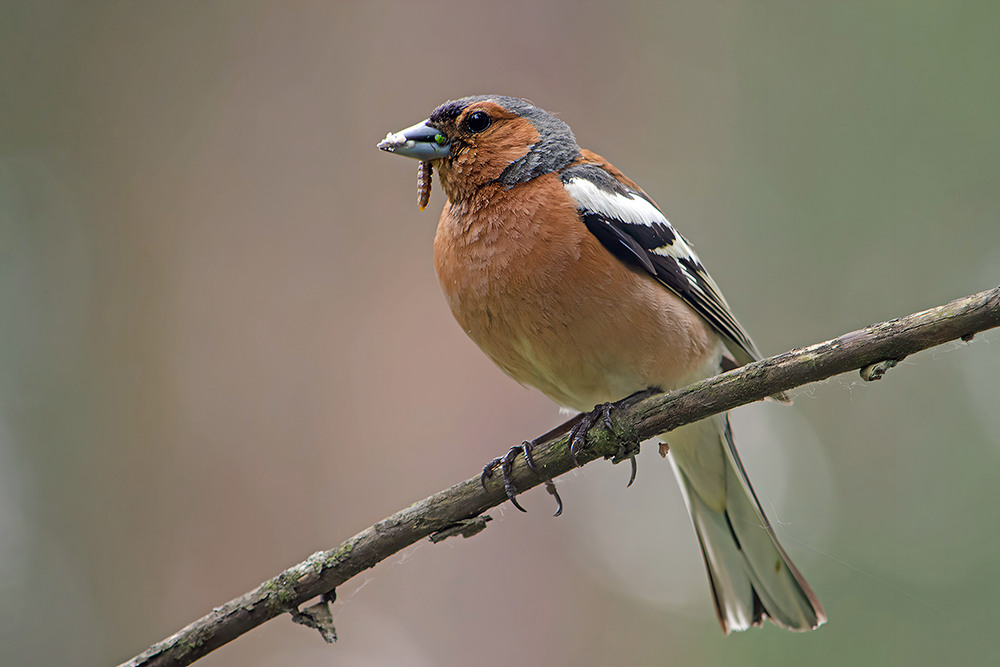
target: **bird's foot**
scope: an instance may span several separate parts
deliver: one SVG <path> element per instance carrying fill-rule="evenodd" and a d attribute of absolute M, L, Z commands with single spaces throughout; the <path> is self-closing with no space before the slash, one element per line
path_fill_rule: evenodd
<path fill-rule="evenodd" d="M 630 477 L 627 487 L 631 486 L 635 479 L 637 471 L 636 455 L 640 448 L 640 441 L 633 439 L 623 439 L 616 433 L 612 416 L 614 412 L 631 405 L 657 392 L 654 388 L 635 393 L 617 402 L 599 404 L 591 412 L 582 414 L 580 419 L 571 429 L 569 439 L 570 449 L 574 462 L 579 465 L 577 458 L 587 447 L 586 437 L 588 431 L 599 423 L 603 424 L 612 437 L 617 442 L 618 450 L 613 458 L 613 462 L 617 463 L 626 459 L 630 459 L 631 469 Z"/>
<path fill-rule="evenodd" d="M 544 440 L 545 436 L 541 439 L 533 441 L 525 441 L 521 444 L 513 447 L 503 456 L 494 459 L 484 467 L 481 476 L 481 482 L 485 488 L 486 480 L 492 477 L 495 469 L 499 466 L 503 479 L 505 492 L 514 507 L 523 512 L 527 512 L 518 502 L 516 497 L 519 492 L 514 484 L 512 477 L 513 463 L 519 453 L 523 453 L 527 465 L 531 471 L 544 480 L 544 485 L 548 493 L 554 496 L 557 504 L 557 509 L 554 516 L 559 516 L 562 512 L 563 507 L 561 499 L 552 480 L 543 476 L 539 470 L 532 455 L 532 451 L 535 446 Z"/>
<path fill-rule="evenodd" d="M 563 506 L 561 498 L 553 481 L 542 474 L 532 455 L 533 448 L 569 433 L 570 451 L 576 464 L 578 455 L 586 449 L 586 433 L 600 421 L 618 442 L 618 450 L 612 461 L 616 463 L 629 458 L 631 465 L 629 487 L 634 482 L 637 471 L 636 455 L 641 444 L 637 441 L 619 438 L 615 432 L 612 416 L 614 411 L 628 407 L 659 392 L 655 387 L 631 395 L 617 402 L 598 405 L 590 413 L 582 413 L 532 441 L 526 441 L 511 448 L 504 456 L 495 458 L 483 468 L 480 480 L 484 488 L 496 469 L 500 468 L 506 494 L 513 505 L 522 512 L 526 511 L 516 499 L 519 492 L 513 481 L 512 473 L 514 461 L 519 453 L 524 455 L 527 466 L 540 478 L 549 494 L 553 496 L 557 504 L 556 517 L 562 513 Z"/>

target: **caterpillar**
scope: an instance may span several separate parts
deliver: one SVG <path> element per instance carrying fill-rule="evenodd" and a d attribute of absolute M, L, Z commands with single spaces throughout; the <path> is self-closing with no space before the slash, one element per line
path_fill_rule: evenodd
<path fill-rule="evenodd" d="M 432 187 L 433 168 L 431 162 L 427 161 L 420 161 L 418 166 L 417 175 L 417 203 L 420 211 L 424 211 L 428 204 Z"/>

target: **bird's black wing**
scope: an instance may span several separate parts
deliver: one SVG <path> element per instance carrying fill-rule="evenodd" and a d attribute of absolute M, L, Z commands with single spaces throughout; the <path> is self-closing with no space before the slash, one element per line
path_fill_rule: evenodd
<path fill-rule="evenodd" d="M 582 221 L 591 233 L 617 258 L 627 264 L 640 267 L 679 296 L 724 337 L 727 347 L 740 365 L 760 358 L 760 354 L 752 340 L 736 319 L 714 280 L 709 275 L 690 245 L 673 227 L 664 215 L 648 197 L 614 178 L 611 174 L 594 164 L 580 164 L 568 168 L 561 173 L 564 186 L 575 202 Z"/>

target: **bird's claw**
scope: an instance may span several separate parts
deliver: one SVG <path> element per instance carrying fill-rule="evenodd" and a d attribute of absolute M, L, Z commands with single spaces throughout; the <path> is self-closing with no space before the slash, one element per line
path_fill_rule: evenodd
<path fill-rule="evenodd" d="M 543 480 L 546 490 L 556 499 L 557 509 L 554 516 L 561 515 L 563 507 L 562 501 L 553 481 L 549 478 L 545 477 L 537 465 L 532 454 L 533 448 L 540 443 L 552 440 L 569 432 L 570 452 L 576 465 L 579 466 L 578 455 L 586 449 L 586 433 L 600 421 L 618 443 L 618 450 L 612 461 L 616 463 L 629 457 L 631 465 L 631 471 L 628 486 L 632 485 L 636 477 L 637 471 L 636 455 L 639 450 L 640 442 L 620 439 L 615 431 L 612 411 L 630 405 L 657 392 L 657 388 L 649 388 L 627 397 L 615 403 L 604 403 L 597 406 L 590 413 L 583 413 L 532 441 L 527 441 L 513 447 L 503 456 L 494 459 L 483 468 L 480 480 L 485 490 L 487 480 L 491 478 L 496 468 L 500 467 L 507 497 L 518 510 L 525 511 L 516 499 L 518 492 L 512 478 L 513 465 L 518 453 L 523 453 L 528 467 L 535 475 Z"/>
<path fill-rule="evenodd" d="M 585 413 L 579 421 L 573 426 L 569 436 L 570 452 L 576 465 L 579 466 L 578 455 L 586 449 L 587 445 L 586 438 L 587 432 L 599 422 L 601 422 L 618 444 L 618 450 L 614 458 L 615 463 L 630 458 L 631 468 L 630 478 L 627 487 L 631 486 L 636 477 L 637 471 L 636 453 L 638 452 L 640 443 L 620 439 L 615 431 L 611 412 L 618 407 L 623 401 L 616 403 L 604 403 L 597 405 L 590 413 Z M 632 396 L 624 400 L 631 401 Z"/>
<path fill-rule="evenodd" d="M 562 512 L 563 504 L 553 481 L 543 476 L 535 462 L 532 452 L 535 442 L 525 441 L 521 444 L 513 446 L 504 456 L 495 458 L 483 468 L 480 480 L 484 488 L 486 487 L 486 480 L 491 478 L 495 469 L 500 466 L 505 491 L 508 498 L 514 507 L 523 512 L 527 512 L 518 502 L 516 497 L 519 492 L 514 484 L 512 476 L 513 465 L 518 453 L 523 453 L 527 466 L 535 475 L 544 480 L 545 488 L 555 499 L 557 503 L 557 509 L 554 516 L 559 516 Z"/>

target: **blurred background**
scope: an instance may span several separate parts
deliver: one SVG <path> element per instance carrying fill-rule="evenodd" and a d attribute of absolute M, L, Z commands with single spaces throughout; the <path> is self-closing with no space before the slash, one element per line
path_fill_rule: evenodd
<path fill-rule="evenodd" d="M 655 197 L 700 255 L 765 353 L 773 354 L 995 286 L 1000 282 L 1000 5 L 992 2 L 422 2 L 2 2 L 0 8 L 0 665 L 116 664 L 319 549 L 331 548 L 384 516 L 477 472 L 491 458 L 562 420 L 552 403 L 496 371 L 452 321 L 432 271 L 432 245 L 441 192 L 422 215 L 415 207 L 415 164 L 374 149 L 385 133 L 420 121 L 446 99 L 491 92 L 526 97 L 570 122 L 581 144 L 610 158 Z M 760 404 L 738 410 L 733 419 L 745 463 L 782 541 L 826 607 L 831 621 L 819 631 L 798 636 L 769 627 L 724 639 L 717 626 L 698 548 L 669 467 L 647 446 L 635 487 L 626 490 L 627 468 L 596 464 L 559 480 L 567 512 L 553 520 L 550 498 L 538 490 L 525 495 L 526 516 L 502 506 L 479 537 L 413 546 L 338 590 L 336 647 L 283 615 L 202 660 L 205 665 L 840 665 L 988 665 L 1000 660 L 994 617 L 999 590 L 1000 334 L 992 332 L 914 356 L 872 385 L 853 374 L 797 390 L 794 408 Z"/>

